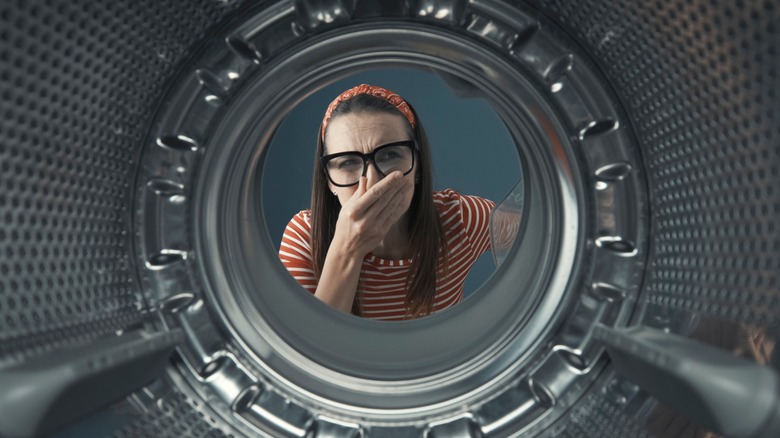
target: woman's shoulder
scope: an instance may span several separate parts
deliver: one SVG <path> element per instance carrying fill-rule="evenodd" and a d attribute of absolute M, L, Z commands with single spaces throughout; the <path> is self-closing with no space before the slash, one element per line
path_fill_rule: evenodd
<path fill-rule="evenodd" d="M 483 204 L 481 203 L 493 204 L 491 201 L 481 197 L 472 195 L 464 195 L 450 188 L 439 191 L 434 191 L 433 194 L 434 203 L 438 206 L 446 208 L 446 207 L 464 203 L 472 204 L 475 203 Z"/>
<path fill-rule="evenodd" d="M 446 189 L 438 191 L 434 191 L 433 194 L 434 203 L 437 205 L 450 205 L 455 204 L 460 202 L 461 194 L 450 188 L 446 188 Z"/>
<path fill-rule="evenodd" d="M 455 217 L 461 217 L 456 221 L 462 221 L 464 216 L 471 218 L 474 217 L 488 217 L 495 205 L 492 201 L 478 196 L 468 195 L 464 195 L 450 188 L 444 190 L 434 192 L 434 201 L 441 219 L 445 222 L 451 221 Z"/>
<path fill-rule="evenodd" d="M 311 227 L 311 210 L 302 210 L 296 214 L 292 217 L 288 226 L 294 224 L 301 227 L 307 228 L 307 229 Z"/>

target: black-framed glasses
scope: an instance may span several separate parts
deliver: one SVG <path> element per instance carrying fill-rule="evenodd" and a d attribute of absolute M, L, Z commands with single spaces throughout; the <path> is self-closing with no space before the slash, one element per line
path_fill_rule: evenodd
<path fill-rule="evenodd" d="M 340 187 L 347 187 L 357 184 L 362 176 L 366 174 L 369 162 L 373 163 L 380 175 L 384 176 L 395 171 L 400 171 L 405 175 L 409 174 L 414 166 L 415 142 L 411 140 L 406 140 L 382 145 L 376 148 L 372 152 L 365 154 L 355 151 L 343 152 L 322 156 L 321 162 L 327 176 L 331 183 Z"/>

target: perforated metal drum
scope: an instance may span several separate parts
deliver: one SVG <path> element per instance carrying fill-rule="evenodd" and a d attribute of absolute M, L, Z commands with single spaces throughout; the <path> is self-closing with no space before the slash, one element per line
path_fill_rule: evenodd
<path fill-rule="evenodd" d="M 687 411 L 669 402 L 661 380 L 642 380 L 676 363 L 674 335 L 718 349 L 691 352 L 701 366 L 728 363 L 702 379 L 702 388 L 717 387 L 729 370 L 744 366 L 717 355 L 737 356 L 765 371 L 760 382 L 776 382 L 780 277 L 780 5 L 775 1 L 740 2 L 417 0 L 403 2 L 334 0 L 240 2 L 229 0 L 175 1 L 59 2 L 43 1 L 4 2 L 0 11 L 0 435 L 229 436 L 373 437 L 502 436 L 702 436 L 709 428 L 732 436 L 761 436 L 779 425 L 778 394 L 757 392 L 757 408 L 739 421 Z M 443 313 L 397 325 L 368 321 L 331 311 L 300 290 L 278 261 L 261 202 L 262 172 L 271 138 L 286 114 L 313 92 L 356 71 L 398 66 L 435 72 L 452 86 L 484 98 L 503 121 L 523 162 L 523 223 L 514 246 L 474 297 Z M 768 386 L 733 373 L 736 388 Z M 652 367 L 632 376 L 623 363 Z"/>

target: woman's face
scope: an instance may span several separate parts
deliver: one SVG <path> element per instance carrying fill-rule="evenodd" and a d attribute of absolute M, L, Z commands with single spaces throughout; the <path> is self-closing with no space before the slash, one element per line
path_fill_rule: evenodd
<path fill-rule="evenodd" d="M 328 125 L 325 137 L 325 155 L 333 154 L 341 152 L 356 151 L 365 154 L 372 152 L 375 148 L 390 143 L 412 139 L 408 123 L 403 116 L 380 112 L 358 113 L 345 114 L 332 118 Z M 341 205 L 345 204 L 357 189 L 357 185 L 346 187 L 339 187 L 328 182 L 330 190 L 336 193 Z M 369 189 L 383 178 L 372 162 L 366 170 L 367 184 L 365 189 Z M 414 180 L 418 171 L 414 169 L 403 177 L 412 180 L 403 205 L 404 210 L 408 210 L 414 193 Z M 417 159 L 413 165 L 417 168 Z"/>

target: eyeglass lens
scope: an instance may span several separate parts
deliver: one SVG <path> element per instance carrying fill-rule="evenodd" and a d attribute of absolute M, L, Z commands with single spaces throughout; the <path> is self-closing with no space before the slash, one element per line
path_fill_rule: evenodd
<path fill-rule="evenodd" d="M 368 157 L 356 152 L 357 153 L 338 156 L 331 159 L 327 162 L 326 167 L 328 173 L 333 183 L 341 185 L 349 185 L 358 182 L 364 171 Z M 407 146 L 400 145 L 398 146 L 389 146 L 378 149 L 375 152 L 373 161 L 376 168 L 383 176 L 397 170 L 405 173 L 412 169 L 413 163 L 413 151 Z"/>

